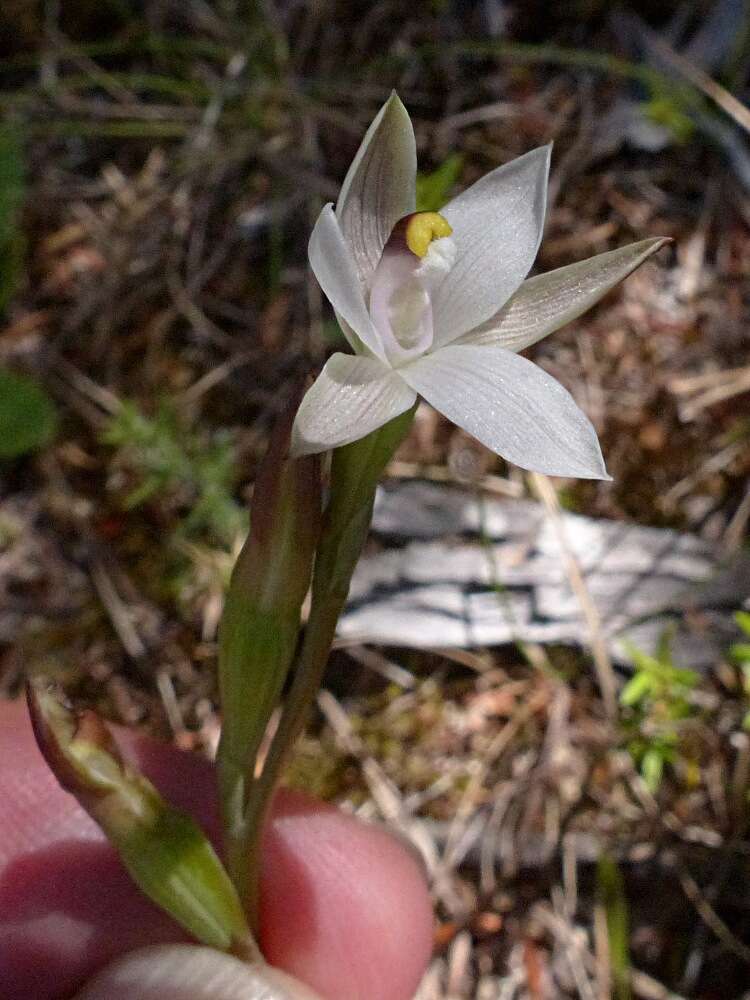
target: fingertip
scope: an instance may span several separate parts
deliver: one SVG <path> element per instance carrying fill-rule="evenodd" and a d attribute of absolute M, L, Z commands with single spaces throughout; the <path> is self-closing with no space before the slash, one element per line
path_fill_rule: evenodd
<path fill-rule="evenodd" d="M 290 791 L 279 795 L 276 814 L 265 843 L 261 909 L 262 945 L 269 961 L 284 967 L 331 1000 L 406 1000 L 413 996 L 431 952 L 433 920 L 430 900 L 420 864 L 411 853 L 385 831 Z"/>

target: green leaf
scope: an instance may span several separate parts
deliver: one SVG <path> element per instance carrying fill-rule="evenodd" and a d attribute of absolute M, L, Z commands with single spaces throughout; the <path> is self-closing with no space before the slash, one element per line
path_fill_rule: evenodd
<path fill-rule="evenodd" d="M 57 426 L 57 415 L 53 402 L 42 387 L 34 379 L 0 368 L 0 459 L 13 458 L 44 446 L 53 436 Z"/>
<path fill-rule="evenodd" d="M 5 309 L 14 291 L 22 268 L 24 253 L 24 242 L 23 235 L 19 227 L 19 216 L 24 194 L 24 168 L 21 138 L 18 131 L 8 123 L 0 125 L 0 313 Z"/>
<path fill-rule="evenodd" d="M 637 672 L 650 672 L 659 671 L 662 665 L 657 659 L 641 650 L 628 639 L 623 641 L 623 646 L 627 654 L 630 658 Z"/>
<path fill-rule="evenodd" d="M 697 672 L 689 668 L 681 668 L 671 667 L 666 678 L 667 682 L 672 686 L 677 688 L 681 687 L 690 689 L 696 686 L 699 682 L 700 678 Z"/>
<path fill-rule="evenodd" d="M 446 204 L 450 192 L 460 175 L 463 164 L 462 154 L 454 153 L 447 158 L 437 169 L 430 173 L 419 173 L 416 182 L 416 208 L 417 212 L 438 211 Z"/>
<path fill-rule="evenodd" d="M 750 638 L 750 612 L 737 611 L 734 616 L 737 623 L 744 633 Z"/>
<path fill-rule="evenodd" d="M 623 706 L 630 707 L 635 706 L 649 694 L 652 686 L 652 680 L 648 673 L 644 672 L 639 672 L 629 680 L 620 693 L 620 702 Z"/>
<path fill-rule="evenodd" d="M 30 713 L 38 746 L 62 787 L 72 794 L 103 830 L 119 854 L 129 874 L 144 893 L 203 944 L 249 957 L 257 955 L 257 947 L 251 937 L 237 894 L 212 845 L 193 819 L 165 802 L 153 785 L 123 760 L 108 730 L 94 712 L 74 713 L 57 689 L 42 679 L 30 683 L 27 690 Z"/>
<path fill-rule="evenodd" d="M 644 754 L 641 763 L 641 774 L 647 786 L 652 794 L 656 794 L 661 783 L 663 775 L 665 760 L 663 752 L 660 748 L 652 747 L 647 750 Z"/>

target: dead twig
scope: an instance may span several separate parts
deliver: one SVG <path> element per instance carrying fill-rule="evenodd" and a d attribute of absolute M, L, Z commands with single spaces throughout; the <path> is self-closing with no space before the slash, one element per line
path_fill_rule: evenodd
<path fill-rule="evenodd" d="M 674 869 L 683 892 L 705 924 L 725 947 L 744 962 L 750 964 L 750 947 L 738 938 L 716 911 L 703 890 L 686 868 L 683 862 L 675 855 L 668 855 L 664 860 L 672 860 Z"/>
<path fill-rule="evenodd" d="M 649 46 L 656 55 L 678 75 L 689 82 L 706 97 L 725 112 L 739 126 L 750 133 L 750 110 L 737 98 L 701 68 L 676 50 L 657 33 L 642 23 L 641 29 L 648 42 Z"/>
<path fill-rule="evenodd" d="M 685 421 L 693 421 L 704 409 L 750 391 L 750 365 L 733 369 L 725 369 L 696 376 L 673 378 L 668 384 L 669 389 L 680 398 L 680 417 Z"/>
<path fill-rule="evenodd" d="M 570 584 L 579 602 L 588 630 L 594 664 L 605 710 L 611 721 L 617 718 L 617 681 L 603 632 L 601 618 L 588 590 L 580 565 L 568 544 L 561 518 L 559 503 L 553 487 L 548 477 L 533 472 L 530 477 L 534 491 L 545 506 L 558 538 Z"/>
<path fill-rule="evenodd" d="M 135 626 L 132 611 L 122 599 L 110 575 L 101 560 L 95 559 L 92 563 L 90 571 L 92 581 L 116 633 L 129 657 L 136 662 L 143 660 L 147 652 L 147 648 Z"/>

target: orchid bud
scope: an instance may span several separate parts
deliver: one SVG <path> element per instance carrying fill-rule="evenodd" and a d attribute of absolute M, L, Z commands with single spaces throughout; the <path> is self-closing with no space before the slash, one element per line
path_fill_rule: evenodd
<path fill-rule="evenodd" d="M 32 724 L 40 750 L 63 788 L 72 794 L 102 829 L 118 852 L 128 872 L 141 890 L 198 940 L 215 948 L 254 958 L 259 954 L 250 934 L 237 894 L 210 842 L 194 820 L 165 802 L 153 785 L 122 758 L 108 728 L 92 711 L 76 714 L 64 700 L 60 692 L 42 679 L 29 683 L 27 693 Z"/>

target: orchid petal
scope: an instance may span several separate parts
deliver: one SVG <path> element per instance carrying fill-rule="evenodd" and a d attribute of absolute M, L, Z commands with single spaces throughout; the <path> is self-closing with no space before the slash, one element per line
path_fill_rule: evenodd
<path fill-rule="evenodd" d="M 551 145 L 532 151 L 489 173 L 448 204 L 441 212 L 453 228 L 452 237 L 458 248 L 456 263 L 436 292 L 433 300 L 436 344 L 448 344 L 493 316 L 518 288 L 533 264 L 541 239 L 544 223 L 547 183 Z"/>
<path fill-rule="evenodd" d="M 368 289 L 370 280 L 393 228 L 398 220 L 415 210 L 416 146 L 412 125 L 406 109 L 394 91 L 373 121 L 364 138 L 345 178 L 336 207 L 336 216 L 352 253 L 359 278 L 364 289 Z"/>
<path fill-rule="evenodd" d="M 294 457 L 323 451 L 349 443 L 368 434 L 407 410 L 416 401 L 416 394 L 397 373 L 374 359 L 337 353 L 331 357 L 301 403 L 294 425 L 291 452 Z"/>
<path fill-rule="evenodd" d="M 380 337 L 371 320 L 348 246 L 342 234 L 331 204 L 327 204 L 322 210 L 311 235 L 308 248 L 309 260 L 313 271 L 321 287 L 337 314 L 343 318 L 342 329 L 352 349 L 361 351 L 361 346 L 351 336 L 352 331 L 373 354 L 383 361 L 385 357 Z"/>
<path fill-rule="evenodd" d="M 497 346 L 451 345 L 398 369 L 404 380 L 431 405 L 503 458 L 523 468 L 552 475 L 608 479 L 596 434 L 590 422 L 560 383 L 527 359 Z"/>
<path fill-rule="evenodd" d="M 667 242 L 667 238 L 653 238 L 640 241 L 552 271 L 526 280 L 503 308 L 494 316 L 461 338 L 459 342 L 465 344 L 500 346 L 515 352 L 523 350 L 577 318 L 589 309 L 617 284 L 624 279 Z"/>

